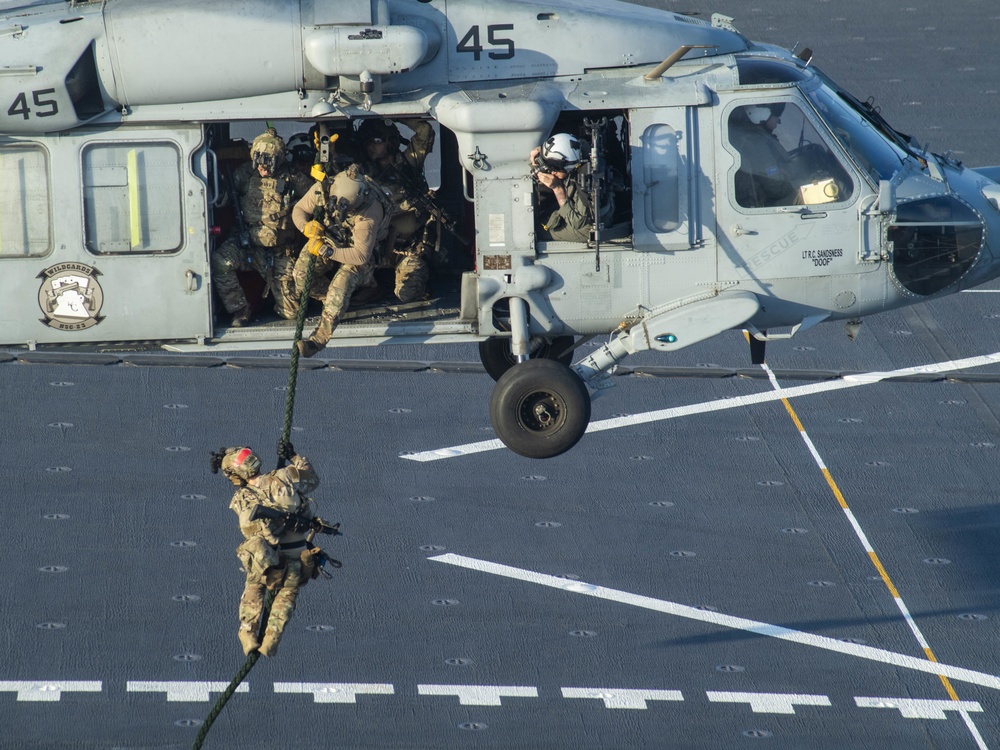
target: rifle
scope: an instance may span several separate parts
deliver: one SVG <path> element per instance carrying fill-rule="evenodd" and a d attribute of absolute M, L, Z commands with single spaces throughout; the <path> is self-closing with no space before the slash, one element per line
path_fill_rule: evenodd
<path fill-rule="evenodd" d="M 594 219 L 593 239 L 595 252 L 596 271 L 601 271 L 600 247 L 601 243 L 601 230 L 603 226 L 601 218 L 601 199 L 604 189 L 603 183 L 605 179 L 603 159 L 604 151 L 603 138 L 608 119 L 603 117 L 595 121 L 588 119 L 584 119 L 584 125 L 589 129 L 591 138 L 590 169 L 592 210 Z"/>
<path fill-rule="evenodd" d="M 333 577 L 325 567 L 328 562 L 334 568 L 342 568 L 342 563 L 326 554 L 326 552 L 312 546 L 312 541 L 317 533 L 336 536 L 342 535 L 339 529 L 340 524 L 329 525 L 320 518 L 314 518 L 288 512 L 281 511 L 257 504 L 250 513 L 249 520 L 253 521 L 263 519 L 282 521 L 288 529 L 299 532 L 308 532 L 306 540 L 307 548 L 315 551 L 315 560 L 319 573 L 326 578 Z"/>
<path fill-rule="evenodd" d="M 233 204 L 237 227 L 239 244 L 242 249 L 248 249 L 250 245 L 250 236 L 243 216 L 242 209 L 236 190 L 231 167 L 228 163 L 224 163 L 224 167 L 229 197 Z"/>
<path fill-rule="evenodd" d="M 286 529 L 301 533 L 310 532 L 336 536 L 341 534 L 338 523 L 331 525 L 327 524 L 323 519 L 305 516 L 289 512 L 281 511 L 258 504 L 253 508 L 249 517 L 251 521 L 264 519 L 284 522 Z"/>
<path fill-rule="evenodd" d="M 441 224 L 448 231 L 464 246 L 469 246 L 469 240 L 460 234 L 455 221 L 437 201 L 437 194 L 428 187 L 425 181 L 416 178 L 408 168 L 399 169 L 395 164 L 389 168 L 399 177 L 407 192 L 407 200 L 416 208 Z"/>

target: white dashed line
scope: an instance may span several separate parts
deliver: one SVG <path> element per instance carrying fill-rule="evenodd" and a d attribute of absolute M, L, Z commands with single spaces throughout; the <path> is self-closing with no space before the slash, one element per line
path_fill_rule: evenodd
<path fill-rule="evenodd" d="M 501 697 L 538 698 L 538 692 L 536 687 L 526 686 L 491 686 L 469 685 L 423 685 L 418 685 L 418 694 L 428 696 L 458 696 L 460 705 L 495 706 L 502 706 Z"/>
<path fill-rule="evenodd" d="M 212 693 L 223 693 L 230 683 L 225 682 L 168 681 L 128 681 L 126 687 L 127 692 L 141 692 L 166 693 L 168 702 L 210 702 Z M 245 693 L 249 692 L 249 684 L 243 683 L 237 687 L 236 692 Z"/>
<path fill-rule="evenodd" d="M 17 702 L 58 702 L 61 698 L 63 692 L 102 692 L 102 681 L 0 681 L 0 692 L 17 692 Z"/>
<path fill-rule="evenodd" d="M 394 695 L 394 686 L 390 684 L 342 683 L 276 683 L 274 685 L 274 693 L 299 694 L 313 694 L 314 703 L 333 703 L 356 704 L 356 695 Z"/>
<path fill-rule="evenodd" d="M 898 709 L 904 718 L 942 720 L 947 718 L 945 711 L 966 712 L 982 712 L 982 707 L 978 702 L 970 701 L 933 700 L 896 698 L 855 697 L 855 701 L 858 706 L 864 708 L 875 708 Z"/>
<path fill-rule="evenodd" d="M 734 692 L 706 691 L 709 702 L 724 703 L 748 703 L 754 713 L 795 714 L 795 705 L 806 706 L 832 706 L 829 698 L 824 695 L 785 694 L 765 693 Z"/>
<path fill-rule="evenodd" d="M 573 699 L 593 699 L 602 700 L 606 708 L 617 709 L 647 710 L 647 701 L 684 701 L 681 691 L 673 690 L 652 690 L 630 689 L 563 687 L 561 691 L 564 698 Z"/>

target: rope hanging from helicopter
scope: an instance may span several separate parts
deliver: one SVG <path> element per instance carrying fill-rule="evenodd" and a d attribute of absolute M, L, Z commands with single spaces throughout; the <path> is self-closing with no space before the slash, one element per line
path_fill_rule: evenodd
<path fill-rule="evenodd" d="M 316 256 L 309 254 L 304 286 L 296 319 L 296 326 L 291 348 L 291 355 L 283 426 L 279 446 L 288 444 L 292 427 L 300 353 L 297 345 L 302 336 L 312 281 Z M 199 750 L 212 725 L 232 696 L 260 658 L 260 653 L 255 650 L 248 655 L 246 661 L 230 682 L 206 717 L 192 746 L 192 750 Z M 275 591 L 268 589 L 257 633 L 257 639 L 260 640 L 266 628 Z M 277 463 L 279 469 L 284 467 L 286 458 L 279 452 Z"/>

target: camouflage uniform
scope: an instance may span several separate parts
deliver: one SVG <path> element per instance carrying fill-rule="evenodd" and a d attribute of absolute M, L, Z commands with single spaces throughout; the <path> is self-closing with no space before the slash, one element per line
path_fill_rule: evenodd
<path fill-rule="evenodd" d="M 336 272 L 324 296 L 320 322 L 309 338 L 312 348 L 305 356 L 311 356 L 326 346 L 343 313 L 348 309 L 351 296 L 358 286 L 369 286 L 374 283 L 375 249 L 388 233 L 390 203 L 384 192 L 359 172 L 353 164 L 334 179 L 316 183 L 293 208 L 293 220 L 297 228 L 310 236 L 306 226 L 318 222 L 324 229 L 324 236 L 312 240 L 300 254 L 293 271 L 297 300 L 304 289 L 310 254 L 309 248 L 316 250 L 310 296 L 317 298 L 321 293 L 325 275 L 336 268 Z M 329 202 L 336 201 L 336 184 L 344 179 L 365 185 L 366 192 L 350 210 L 341 224 L 335 211 L 330 210 Z M 329 238 L 340 231 L 345 241 L 341 247 Z"/>
<path fill-rule="evenodd" d="M 280 151 L 280 159 L 273 175 L 263 178 L 252 163 L 241 164 L 233 173 L 234 187 L 249 236 L 249 248 L 241 249 L 238 237 L 233 234 L 211 254 L 211 268 L 215 287 L 225 310 L 245 322 L 249 316 L 249 304 L 235 272 L 254 270 L 269 282 L 269 288 L 274 297 L 274 310 L 280 317 L 293 318 L 296 310 L 292 273 L 295 257 L 301 245 L 301 238 L 292 225 L 291 212 L 294 202 L 308 190 L 311 181 L 284 162 L 284 143 L 276 134 L 270 137 L 270 132 L 254 140 L 254 148 L 259 150 L 261 141 L 269 136 L 274 149 Z"/>
<path fill-rule="evenodd" d="M 375 135 L 386 138 L 389 151 L 389 164 L 368 158 L 363 162 L 366 173 L 389 192 L 395 205 L 389 232 L 379 264 L 383 268 L 395 268 L 395 294 L 402 303 L 423 299 L 427 294 L 429 271 L 423 239 L 423 231 L 431 217 L 413 202 L 413 192 L 419 190 L 426 195 L 428 188 L 423 171 L 424 162 L 434 146 L 435 132 L 429 123 L 418 118 L 399 121 L 415 132 L 405 151 L 399 151 L 399 132 L 391 122 L 369 121 L 371 126 L 362 125 L 359 135 L 363 141 Z"/>
<path fill-rule="evenodd" d="M 296 454 L 285 468 L 254 476 L 234 494 L 229 507 L 238 515 L 240 528 L 246 540 L 236 549 L 246 574 L 246 582 L 239 609 L 239 634 L 246 654 L 253 650 L 258 626 L 263 610 L 266 589 L 276 591 L 260 650 L 263 655 L 274 655 L 284 629 L 294 609 L 299 588 L 310 580 L 312 559 L 307 550 L 306 534 L 285 530 L 282 522 L 266 519 L 248 520 L 254 507 L 259 504 L 282 511 L 315 518 L 313 499 L 305 496 L 319 485 L 319 478 L 306 457 Z"/>

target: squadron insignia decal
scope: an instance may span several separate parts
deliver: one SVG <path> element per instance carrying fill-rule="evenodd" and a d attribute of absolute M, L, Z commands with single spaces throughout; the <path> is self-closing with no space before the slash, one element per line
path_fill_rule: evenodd
<path fill-rule="evenodd" d="M 97 278 L 101 273 L 98 269 L 81 263 L 67 262 L 52 266 L 42 271 L 36 278 L 43 279 L 39 289 L 38 302 L 44 316 L 40 321 L 52 328 L 65 331 L 83 330 L 95 326 L 105 318 L 99 315 L 103 302 L 103 290 Z"/>

